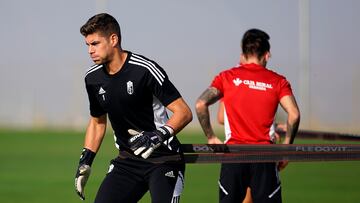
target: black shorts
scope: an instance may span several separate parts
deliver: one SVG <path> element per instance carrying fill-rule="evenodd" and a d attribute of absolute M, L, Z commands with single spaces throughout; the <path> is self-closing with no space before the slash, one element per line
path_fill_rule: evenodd
<path fill-rule="evenodd" d="M 135 203 L 139 201 L 147 191 L 150 191 L 151 198 L 153 203 L 168 203 L 172 202 L 175 203 L 179 202 L 181 193 L 184 185 L 185 162 L 176 162 L 154 163 L 130 159 L 128 158 L 124 159 L 119 157 L 113 160 L 112 160 L 108 172 L 99 189 L 94 203 Z"/>
<path fill-rule="evenodd" d="M 245 198 L 247 187 L 251 187 L 251 192 L 252 198 L 254 203 L 279 203 L 282 201 L 281 196 L 281 185 L 279 177 L 276 163 L 239 163 L 235 164 L 222 164 L 220 177 L 219 184 L 219 202 L 224 203 L 243 202 L 241 201 Z"/>

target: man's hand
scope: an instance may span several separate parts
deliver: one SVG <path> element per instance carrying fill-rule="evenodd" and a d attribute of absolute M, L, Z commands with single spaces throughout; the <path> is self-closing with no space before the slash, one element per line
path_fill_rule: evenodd
<path fill-rule="evenodd" d="M 143 131 L 141 132 L 131 129 L 127 130 L 132 137 L 128 140 L 129 144 L 132 151 L 134 151 L 134 154 L 137 155 L 141 154 L 141 156 L 145 159 L 149 157 L 155 149 L 159 147 L 161 144 L 163 142 L 170 137 L 173 131 L 170 127 L 166 126 L 164 126 L 152 132 L 147 132 Z"/>
<path fill-rule="evenodd" d="M 285 160 L 283 161 L 278 162 L 278 166 L 277 167 L 279 171 L 281 171 L 286 168 L 287 164 L 288 166 L 288 161 Z"/>
<path fill-rule="evenodd" d="M 91 165 L 95 157 L 96 153 L 86 148 L 84 148 L 80 157 L 80 159 L 79 163 L 75 177 L 75 189 L 81 200 L 85 200 L 84 192 L 84 188 L 89 177 L 91 172 Z"/>
<path fill-rule="evenodd" d="M 223 144 L 223 143 L 218 137 L 214 136 L 213 137 L 209 137 L 208 140 L 208 144 Z"/>
<path fill-rule="evenodd" d="M 81 200 L 85 200 L 84 192 L 84 188 L 89 177 L 91 172 L 91 167 L 88 165 L 80 165 L 78 169 L 75 178 L 75 188 L 77 193 L 80 197 Z"/>

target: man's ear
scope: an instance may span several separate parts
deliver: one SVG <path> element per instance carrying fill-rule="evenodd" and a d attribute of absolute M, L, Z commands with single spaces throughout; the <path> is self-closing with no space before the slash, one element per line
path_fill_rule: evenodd
<path fill-rule="evenodd" d="M 265 55 L 265 61 L 267 62 L 271 57 L 271 53 L 270 52 L 266 52 Z"/>
<path fill-rule="evenodd" d="M 244 54 L 242 52 L 240 55 L 240 64 L 242 64 L 246 63 L 246 58 Z"/>
<path fill-rule="evenodd" d="M 118 46 L 119 41 L 119 37 L 115 34 L 112 34 L 110 37 L 110 42 L 113 47 Z"/>

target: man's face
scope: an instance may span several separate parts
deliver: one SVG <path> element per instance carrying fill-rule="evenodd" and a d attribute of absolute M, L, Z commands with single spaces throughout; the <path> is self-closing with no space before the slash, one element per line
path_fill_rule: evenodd
<path fill-rule="evenodd" d="M 107 62 L 110 60 L 110 56 L 112 52 L 112 47 L 109 40 L 106 37 L 96 32 L 95 33 L 87 35 L 85 38 L 86 45 L 88 46 L 88 54 L 89 52 L 91 58 L 94 62 L 96 64 L 102 64 Z"/>

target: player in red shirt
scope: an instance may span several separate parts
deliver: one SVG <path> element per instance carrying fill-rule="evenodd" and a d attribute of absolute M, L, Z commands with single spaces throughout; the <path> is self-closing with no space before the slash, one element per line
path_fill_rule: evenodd
<path fill-rule="evenodd" d="M 250 29 L 244 34 L 241 45 L 242 49 L 241 60 L 242 64 L 222 72 L 215 77 L 209 88 L 202 93 L 196 103 L 196 110 L 199 121 L 206 136 L 209 144 L 221 144 L 222 142 L 215 134 L 210 122 L 208 107 L 220 99 L 224 101 L 224 123 L 226 134 L 225 144 L 271 144 L 275 141 L 272 135 L 272 128 L 278 105 L 279 103 L 288 115 L 287 120 L 287 132 L 282 144 L 292 144 L 299 126 L 300 118 L 300 113 L 297 105 L 290 85 L 286 78 L 266 68 L 266 64 L 270 57 L 270 50 L 269 35 L 263 31 L 256 29 Z M 288 161 L 283 161 L 278 163 L 254 163 L 222 164 L 219 184 L 220 192 L 219 197 L 221 202 L 239 202 L 243 200 L 245 196 L 247 187 L 251 187 L 251 195 L 254 203 L 261 202 L 281 202 L 281 188 L 278 174 L 278 170 L 286 167 Z"/>

